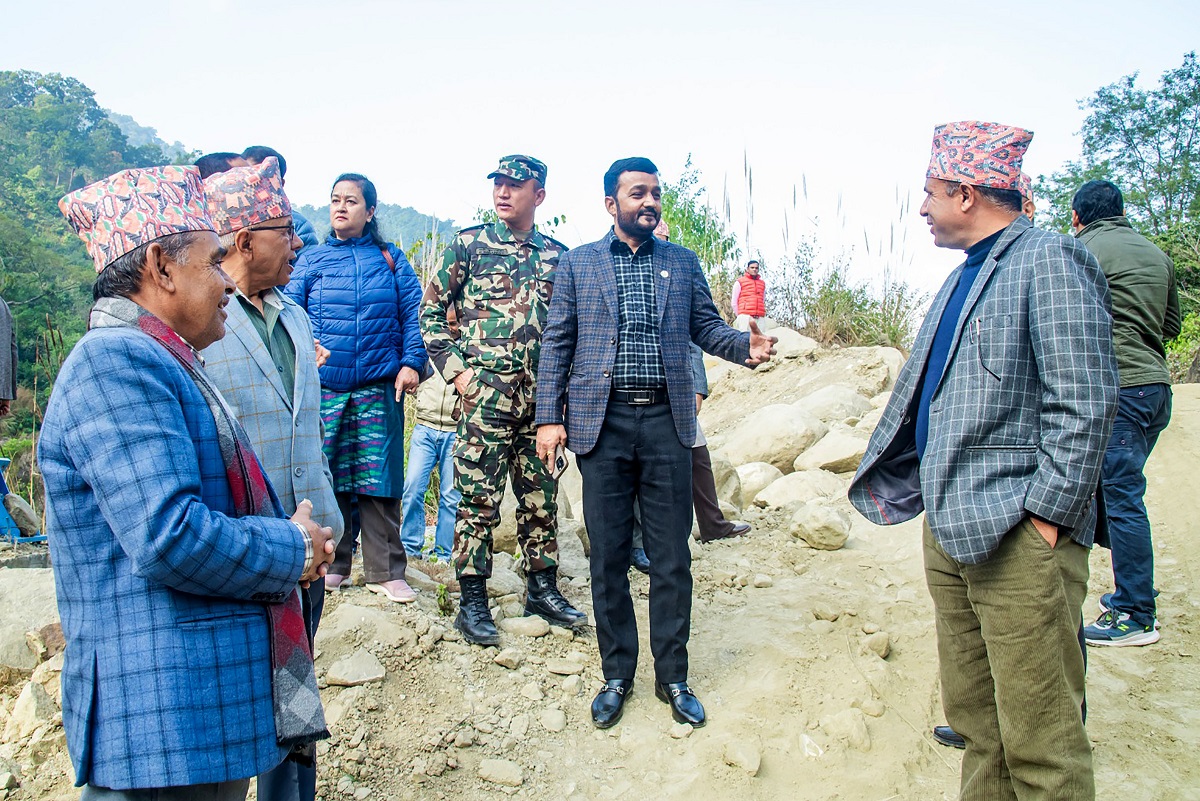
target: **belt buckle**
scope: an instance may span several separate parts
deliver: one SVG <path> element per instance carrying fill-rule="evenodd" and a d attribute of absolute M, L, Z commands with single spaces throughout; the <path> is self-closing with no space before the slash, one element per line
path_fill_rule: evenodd
<path fill-rule="evenodd" d="M 650 390 L 636 390 L 630 392 L 629 397 L 627 402 L 631 405 L 652 405 L 654 398 L 654 391 Z"/>

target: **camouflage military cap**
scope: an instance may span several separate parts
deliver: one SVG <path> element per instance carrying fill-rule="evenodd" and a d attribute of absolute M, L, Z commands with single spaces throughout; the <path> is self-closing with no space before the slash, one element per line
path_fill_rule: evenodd
<path fill-rule="evenodd" d="M 544 186 L 546 182 L 547 168 L 545 164 L 536 158 L 517 154 L 502 157 L 496 170 L 490 173 L 487 178 L 492 179 L 498 176 L 505 176 L 521 182 L 530 179 L 536 179 Z"/>

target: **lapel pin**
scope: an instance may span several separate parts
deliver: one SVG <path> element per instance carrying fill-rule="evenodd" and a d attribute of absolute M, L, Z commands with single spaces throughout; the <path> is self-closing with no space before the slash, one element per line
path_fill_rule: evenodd
<path fill-rule="evenodd" d="M 666 270 L 662 270 L 661 272 L 660 270 L 660 276 L 664 278 L 668 278 L 670 273 Z"/>

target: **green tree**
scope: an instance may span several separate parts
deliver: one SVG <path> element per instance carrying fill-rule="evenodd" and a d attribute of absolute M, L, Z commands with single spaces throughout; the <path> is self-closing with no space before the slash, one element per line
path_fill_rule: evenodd
<path fill-rule="evenodd" d="M 732 284 L 739 272 L 740 249 L 735 235 L 727 230 L 729 221 L 728 208 L 721 216 L 710 207 L 705 198 L 705 188 L 700 184 L 701 172 L 693 166 L 690 153 L 680 178 L 674 183 L 664 182 L 662 186 L 662 216 L 669 226 L 671 241 L 696 252 L 718 307 L 729 321 L 734 318 L 729 306 Z"/>
<path fill-rule="evenodd" d="M 1038 177 L 1043 195 L 1055 201 L 1049 218 L 1056 229 L 1066 231 L 1070 221 L 1069 197 L 1084 181 L 1096 178 L 1111 180 L 1120 187 L 1125 198 L 1127 216 L 1148 235 L 1160 237 L 1195 218 L 1200 206 L 1200 65 L 1194 51 L 1186 54 L 1180 67 L 1164 72 L 1158 85 L 1147 89 L 1137 86 L 1138 72 L 1100 89 L 1078 105 L 1088 112 L 1081 130 L 1083 149 L 1082 159 L 1070 163 L 1049 177 Z"/>

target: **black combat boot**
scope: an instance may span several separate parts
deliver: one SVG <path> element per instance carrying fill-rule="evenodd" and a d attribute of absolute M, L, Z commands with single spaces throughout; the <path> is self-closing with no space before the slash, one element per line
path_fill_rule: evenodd
<path fill-rule="evenodd" d="M 550 623 L 561 627 L 572 628 L 586 623 L 587 616 L 573 607 L 557 588 L 557 567 L 551 567 L 543 570 L 528 572 L 527 583 L 527 598 L 524 616 L 538 615 Z"/>
<path fill-rule="evenodd" d="M 453 625 L 469 643 L 485 646 L 499 645 L 500 637 L 488 607 L 486 584 L 486 578 L 479 576 L 462 576 L 459 581 L 461 591 L 459 611 Z"/>

